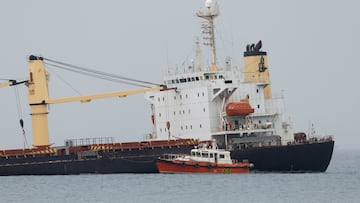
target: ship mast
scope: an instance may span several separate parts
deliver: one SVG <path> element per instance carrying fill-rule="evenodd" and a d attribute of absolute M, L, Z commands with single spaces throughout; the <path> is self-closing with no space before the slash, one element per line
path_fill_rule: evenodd
<path fill-rule="evenodd" d="M 210 45 L 211 53 L 211 62 L 210 71 L 217 71 L 216 56 L 215 42 L 214 23 L 214 18 L 218 16 L 219 15 L 219 11 L 217 2 L 216 1 L 214 9 L 212 9 L 212 1 L 210 0 L 206 0 L 205 5 L 208 8 L 203 11 L 201 11 L 201 10 L 197 12 L 197 16 L 205 19 L 209 22 L 207 24 L 203 24 L 202 27 L 204 29 L 203 33 L 209 34 L 209 43 L 206 43 L 206 45 Z"/>

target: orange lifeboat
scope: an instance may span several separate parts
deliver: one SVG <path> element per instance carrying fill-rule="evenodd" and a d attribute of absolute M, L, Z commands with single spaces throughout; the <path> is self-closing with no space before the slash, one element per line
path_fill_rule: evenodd
<path fill-rule="evenodd" d="M 245 99 L 238 102 L 231 102 L 227 104 L 226 109 L 226 114 L 229 116 L 245 116 L 251 113 L 254 113 L 254 109 L 251 106 L 247 99 Z"/>

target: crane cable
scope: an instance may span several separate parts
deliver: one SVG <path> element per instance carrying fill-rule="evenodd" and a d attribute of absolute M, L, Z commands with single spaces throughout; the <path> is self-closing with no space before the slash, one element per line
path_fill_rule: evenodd
<path fill-rule="evenodd" d="M 24 140 L 24 150 L 27 147 L 29 147 L 27 140 L 25 131 L 24 126 L 24 122 L 22 116 L 23 118 L 22 113 L 22 108 L 21 106 L 19 92 L 17 86 L 14 86 L 16 100 L 18 113 L 19 123 L 20 121 L 20 127 L 21 127 Z"/>
<path fill-rule="evenodd" d="M 90 76 L 98 78 L 115 82 L 123 83 L 138 86 L 146 87 L 148 86 L 140 85 L 141 84 L 145 84 L 152 85 L 160 86 L 160 84 L 130 78 L 113 74 L 100 71 L 79 66 L 66 63 L 51 59 L 42 57 L 44 58 L 43 59 L 53 63 L 55 63 L 56 64 L 45 63 L 45 64 L 53 66 L 64 69 L 70 71 Z M 135 84 L 137 83 L 141 83 L 139 84 Z"/>

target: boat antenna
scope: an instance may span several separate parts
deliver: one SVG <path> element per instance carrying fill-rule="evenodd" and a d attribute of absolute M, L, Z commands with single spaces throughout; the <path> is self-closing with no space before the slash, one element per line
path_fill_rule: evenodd
<path fill-rule="evenodd" d="M 203 44 L 208 45 L 209 45 L 211 50 L 211 62 L 210 71 L 217 71 L 216 55 L 215 42 L 214 23 L 214 18 L 218 16 L 219 14 L 219 10 L 217 2 L 215 3 L 214 8 L 213 10 L 212 7 L 212 0 L 206 0 L 205 3 L 206 9 L 202 11 L 200 10 L 196 13 L 198 17 L 202 18 L 208 21 L 207 24 L 202 24 L 203 32 L 204 34 L 208 34 L 209 36 L 203 39 L 207 39 L 210 41 L 206 43 Z"/>

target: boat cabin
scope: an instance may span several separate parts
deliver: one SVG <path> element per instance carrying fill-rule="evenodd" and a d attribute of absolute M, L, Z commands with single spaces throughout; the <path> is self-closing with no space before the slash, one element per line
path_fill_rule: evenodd
<path fill-rule="evenodd" d="M 206 148 L 202 148 L 198 149 L 192 149 L 191 151 L 190 158 L 189 156 L 190 161 L 203 162 L 209 162 L 219 164 L 232 164 L 232 161 L 230 156 L 230 152 L 228 151 L 216 149 Z"/>

